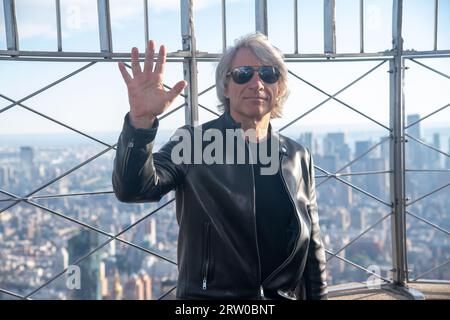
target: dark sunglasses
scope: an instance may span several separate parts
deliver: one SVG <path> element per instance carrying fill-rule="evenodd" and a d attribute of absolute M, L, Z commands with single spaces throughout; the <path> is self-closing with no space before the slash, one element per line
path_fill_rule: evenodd
<path fill-rule="evenodd" d="M 262 66 L 258 67 L 246 66 L 242 66 L 235 68 L 227 73 L 227 77 L 231 76 L 234 82 L 238 84 L 244 84 L 251 80 L 255 71 L 257 71 L 259 76 L 265 83 L 272 84 L 277 82 L 280 76 L 280 72 L 277 67 L 269 66 Z"/>

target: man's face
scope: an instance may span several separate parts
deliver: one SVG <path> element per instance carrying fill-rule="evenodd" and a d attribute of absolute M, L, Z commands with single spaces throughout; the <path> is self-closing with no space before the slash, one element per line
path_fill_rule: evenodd
<path fill-rule="evenodd" d="M 251 80 L 243 84 L 238 84 L 234 82 L 230 75 L 228 79 L 225 95 L 229 100 L 230 106 L 230 113 L 234 119 L 238 122 L 259 120 L 265 116 L 270 116 L 270 112 L 275 106 L 279 91 L 279 81 L 273 84 L 266 83 L 261 80 L 257 72 L 255 71 Z M 250 49 L 242 48 L 237 51 L 235 58 L 232 63 L 231 70 L 237 67 L 244 66 L 250 66 L 257 67 L 263 65 Z"/>

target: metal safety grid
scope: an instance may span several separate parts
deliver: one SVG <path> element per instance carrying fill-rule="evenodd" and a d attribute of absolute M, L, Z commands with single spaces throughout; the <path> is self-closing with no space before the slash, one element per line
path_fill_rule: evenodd
<path fill-rule="evenodd" d="M 394 287 L 407 293 L 416 298 L 422 297 L 407 287 L 408 282 L 417 282 L 436 269 L 448 265 L 449 260 L 414 278 L 409 280 L 408 273 L 406 237 L 406 215 L 419 220 L 449 236 L 449 232 L 408 209 L 410 205 L 448 187 L 450 183 L 409 202 L 406 196 L 405 173 L 414 170 L 405 168 L 405 144 L 409 138 L 447 157 L 448 154 L 404 132 L 409 128 L 447 108 L 450 104 L 436 110 L 412 124 L 405 126 L 404 99 L 405 60 L 411 61 L 450 80 L 449 76 L 418 61 L 422 58 L 450 58 L 450 50 L 437 50 L 437 33 L 439 0 L 435 0 L 434 25 L 434 50 L 419 52 L 404 51 L 402 33 L 403 0 L 392 0 L 392 48 L 383 52 L 367 53 L 364 48 L 364 0 L 359 1 L 359 53 L 336 53 L 336 0 L 324 0 L 324 54 L 309 54 L 299 53 L 298 32 L 298 10 L 302 1 L 292 0 L 294 28 L 294 52 L 285 54 L 286 63 L 321 62 L 330 63 L 360 61 L 372 61 L 378 64 L 332 94 L 324 90 L 289 69 L 289 75 L 326 96 L 325 99 L 279 129 L 280 133 L 330 101 L 334 101 L 382 128 L 387 133 L 384 138 L 335 172 L 330 172 L 316 165 L 316 169 L 322 173 L 315 177 L 324 179 L 317 184 L 317 189 L 332 178 L 372 199 L 386 208 L 386 214 L 342 247 L 334 252 L 327 250 L 328 262 L 336 258 L 383 281 L 384 285 Z M 0 192 L 8 197 L 0 202 L 13 202 L 0 210 L 0 214 L 20 203 L 26 203 L 110 238 L 88 253 L 77 259 L 73 264 L 79 263 L 115 240 L 175 265 L 176 262 L 153 251 L 126 240 L 121 236 L 126 232 L 173 202 L 173 198 L 147 214 L 116 234 L 110 233 L 39 204 L 34 201 L 49 196 L 36 196 L 35 194 L 111 150 L 116 150 L 116 144 L 110 144 L 38 111 L 24 103 L 28 100 L 97 64 L 105 62 L 130 61 L 130 53 L 117 53 L 113 50 L 109 0 L 97 0 L 100 52 L 64 52 L 62 39 L 60 0 L 55 0 L 57 40 L 57 51 L 20 51 L 14 0 L 3 0 L 7 50 L 0 50 L 0 60 L 15 61 L 52 61 L 87 62 L 84 66 L 20 99 L 9 98 L 0 92 L 0 97 L 11 103 L 0 110 L 0 115 L 7 110 L 18 106 L 97 143 L 105 147 L 102 151 L 25 195 L 17 195 L 4 190 Z M 182 63 L 184 76 L 189 85 L 182 96 L 186 101 L 160 117 L 160 121 L 175 112 L 185 109 L 185 124 L 198 125 L 200 108 L 219 117 L 217 112 L 199 103 L 197 98 L 214 89 L 215 84 L 198 93 L 197 62 L 217 62 L 221 53 L 199 52 L 196 47 L 193 7 L 196 1 L 180 0 L 182 50 L 168 53 L 168 63 Z M 390 122 L 388 127 L 337 97 L 343 92 L 376 70 L 387 65 L 390 79 Z M 393 271 L 392 278 L 383 277 L 362 266 L 338 255 L 389 217 L 391 221 Z M 369 153 L 384 144 L 389 144 L 390 169 L 385 171 L 345 173 L 346 169 Z M 389 203 L 344 179 L 345 176 L 389 174 L 391 194 Z M 268 35 L 269 26 L 267 16 L 267 0 L 255 0 L 255 30 Z M 39 291 L 67 272 L 66 268 L 24 296 L 0 288 L 0 292 L 21 299 L 30 299 Z M 226 0 L 221 0 L 222 36 L 222 51 L 226 50 L 227 39 Z M 148 0 L 144 0 L 144 36 L 146 43 L 149 39 Z M 75 195 L 111 194 L 113 191 L 80 193 Z M 158 298 L 163 299 L 174 290 L 175 286 Z M 52 197 L 66 197 L 76 194 L 60 194 Z"/>

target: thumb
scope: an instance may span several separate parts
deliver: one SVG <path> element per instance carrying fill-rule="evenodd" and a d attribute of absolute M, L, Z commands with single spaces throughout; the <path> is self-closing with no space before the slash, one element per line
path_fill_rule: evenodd
<path fill-rule="evenodd" d="M 178 96 L 187 85 L 187 82 L 183 80 L 181 81 L 179 81 L 169 92 L 169 98 L 171 102 Z"/>

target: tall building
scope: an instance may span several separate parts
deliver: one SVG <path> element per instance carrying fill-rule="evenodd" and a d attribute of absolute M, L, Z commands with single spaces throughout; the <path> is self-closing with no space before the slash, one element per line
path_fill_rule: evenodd
<path fill-rule="evenodd" d="M 7 184 L 7 180 L 6 178 L 7 172 L 5 167 L 0 167 L 0 188 L 5 188 L 5 187 Z"/>
<path fill-rule="evenodd" d="M 369 192 L 383 200 L 386 200 L 388 187 L 389 176 L 383 172 L 378 174 L 373 174 L 366 176 L 367 180 L 367 187 Z M 367 164 L 367 170 L 372 172 L 379 171 L 384 171 L 386 170 L 385 166 L 385 162 L 383 158 L 371 158 L 373 159 L 368 159 Z"/>
<path fill-rule="evenodd" d="M 99 273 L 100 283 L 101 289 L 101 293 L 102 299 L 107 299 L 109 295 L 108 281 L 106 273 L 106 266 L 104 262 L 102 262 L 104 261 L 100 262 Z"/>
<path fill-rule="evenodd" d="M 421 123 L 419 122 L 407 129 L 407 133 L 417 139 L 421 139 Z M 420 120 L 420 115 L 418 114 L 409 114 L 411 115 L 407 115 L 407 124 L 408 126 L 415 122 Z"/>
<path fill-rule="evenodd" d="M 144 300 L 151 300 L 153 299 L 152 288 L 152 279 L 146 272 L 142 271 L 139 274 L 140 277 L 142 281 L 144 289 Z"/>
<path fill-rule="evenodd" d="M 323 152 L 324 156 L 329 155 L 337 155 L 338 159 L 338 165 L 347 163 L 350 159 L 350 149 L 345 141 L 345 133 L 341 132 L 335 133 L 328 133 L 324 139 L 323 144 Z"/>
<path fill-rule="evenodd" d="M 78 264 L 81 273 L 80 278 L 81 288 L 72 290 L 72 299 L 79 300 L 101 300 L 102 298 L 100 275 L 99 268 L 100 270 L 100 258 L 98 253 L 94 253 Z M 69 261 L 72 262 L 85 255 L 99 246 L 99 237 L 98 233 L 85 230 L 82 231 L 68 240 L 68 245 Z"/>
<path fill-rule="evenodd" d="M 299 138 L 298 141 L 301 145 L 308 148 L 312 153 L 316 153 L 317 151 L 317 147 L 315 144 L 315 143 L 312 132 L 304 132 L 306 133 L 302 133 Z"/>
<path fill-rule="evenodd" d="M 114 272 L 114 277 L 112 293 L 112 300 L 122 300 L 123 298 L 123 288 L 121 284 L 120 275 L 118 269 L 116 268 Z"/>
<path fill-rule="evenodd" d="M 129 300 L 143 300 L 145 299 L 144 292 L 144 285 L 142 279 L 136 274 L 132 274 L 128 279 L 125 284 L 124 289 L 124 299 Z"/>
<path fill-rule="evenodd" d="M 423 169 L 425 162 L 425 154 L 422 149 L 423 147 L 417 142 L 409 138 L 405 148 L 406 154 L 406 158 L 405 160 L 407 169 Z M 406 133 L 415 138 L 421 140 L 421 131 L 420 122 L 407 129 Z M 420 114 L 412 114 L 407 116 L 407 126 L 412 124 L 420 119 Z"/>
<path fill-rule="evenodd" d="M 32 148 L 27 146 L 22 146 L 24 147 L 20 147 L 20 160 L 23 166 L 31 168 L 33 166 L 34 162 L 34 152 Z"/>
<path fill-rule="evenodd" d="M 428 153 L 426 154 L 428 155 L 427 160 L 427 168 L 432 169 L 441 169 L 441 154 L 438 152 L 430 149 Z M 432 146 L 437 149 L 440 150 L 441 145 L 440 140 L 440 134 L 438 133 L 434 133 L 433 136 Z"/>
<path fill-rule="evenodd" d="M 53 273 L 56 274 L 67 268 L 68 268 L 69 262 L 69 254 L 66 248 L 62 247 L 58 249 L 57 250 L 54 257 L 54 262 L 52 266 L 53 270 Z M 65 281 L 59 281 L 61 282 L 56 282 L 56 286 L 61 289 L 64 290 L 66 289 L 66 285 Z"/>
<path fill-rule="evenodd" d="M 146 221 L 144 233 L 143 238 L 145 245 L 151 248 L 152 247 L 156 246 L 157 242 L 156 231 L 156 225 L 157 227 L 156 221 L 154 217 L 151 217 Z"/>
<path fill-rule="evenodd" d="M 364 141 L 355 141 L 355 151 L 354 158 L 356 158 L 360 156 L 373 146 L 373 142 L 370 140 L 366 140 Z M 374 150 L 371 151 L 362 158 L 370 158 L 374 157 Z"/>
<path fill-rule="evenodd" d="M 446 164 L 445 168 L 448 169 L 450 169 L 450 157 L 446 157 Z M 447 154 L 450 154 L 450 139 L 449 137 L 448 142 Z"/>
<path fill-rule="evenodd" d="M 374 158 L 373 151 L 371 151 L 363 157 L 355 162 L 351 167 L 353 173 L 359 173 L 369 171 L 368 167 L 368 163 L 370 159 Z M 373 143 L 369 140 L 364 141 L 355 141 L 355 150 L 354 159 L 359 157 L 372 147 Z M 352 177 L 352 183 L 357 186 L 367 191 L 369 183 L 369 175 L 356 175 Z"/>
<path fill-rule="evenodd" d="M 22 175 L 22 181 L 32 181 L 33 179 L 34 163 L 34 152 L 32 148 L 30 147 L 20 147 L 20 161 L 22 168 L 21 177 Z"/>
<path fill-rule="evenodd" d="M 129 277 L 124 286 L 123 294 L 123 298 L 127 300 L 152 300 L 152 283 L 151 279 L 145 271 L 141 270 L 138 274 L 133 274 Z"/>

